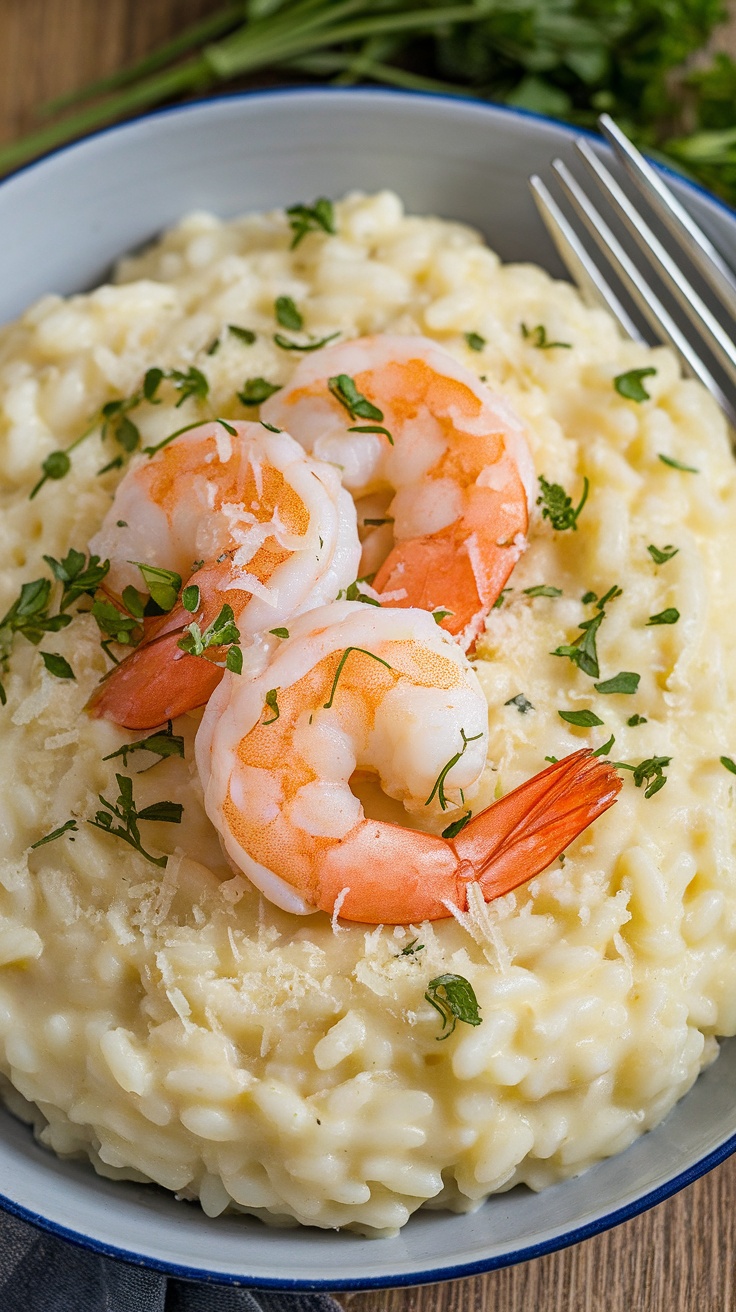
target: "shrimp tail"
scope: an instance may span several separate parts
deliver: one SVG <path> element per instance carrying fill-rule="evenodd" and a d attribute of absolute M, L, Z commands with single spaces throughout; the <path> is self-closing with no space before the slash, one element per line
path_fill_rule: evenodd
<path fill-rule="evenodd" d="M 533 777 L 472 819 L 451 844 L 464 868 L 462 879 L 479 883 L 486 901 L 501 896 L 540 873 L 558 856 L 570 842 L 613 804 L 622 786 L 620 778 L 610 763 L 594 756 L 590 749 L 582 749 L 557 762 Z"/>
<path fill-rule="evenodd" d="M 106 718 L 126 728 L 136 730 L 154 728 L 187 711 L 206 703 L 223 676 L 223 667 L 214 664 L 214 659 L 224 659 L 223 648 L 211 648 L 207 654 L 211 659 L 187 655 L 177 647 L 183 624 L 170 629 L 171 616 L 166 616 L 166 631 L 162 633 L 159 629 L 119 663 L 100 685 L 87 704 L 86 710 L 93 718 Z"/>

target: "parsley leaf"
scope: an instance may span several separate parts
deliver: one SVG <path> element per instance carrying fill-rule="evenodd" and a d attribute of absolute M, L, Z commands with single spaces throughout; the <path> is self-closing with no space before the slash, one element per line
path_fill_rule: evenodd
<path fill-rule="evenodd" d="M 675 607 L 670 607 L 657 614 L 650 616 L 645 626 L 667 625 L 671 625 L 677 622 L 680 617 L 679 611 Z"/>
<path fill-rule="evenodd" d="M 281 326 L 291 331 L 301 331 L 303 327 L 303 318 L 291 297 L 283 295 L 277 298 L 274 305 L 276 319 Z"/>
<path fill-rule="evenodd" d="M 46 670 L 57 678 L 75 680 L 76 677 L 68 661 L 61 654 L 42 651 L 40 653 Z"/>
<path fill-rule="evenodd" d="M 138 812 L 133 797 L 133 782 L 129 777 L 116 774 L 119 791 L 116 801 L 112 803 L 102 795 L 98 795 L 104 809 L 96 812 L 95 818 L 87 823 L 123 840 L 154 865 L 164 869 L 167 864 L 168 856 L 155 857 L 142 846 L 138 821 L 143 820 L 171 823 L 180 823 L 183 810 L 182 804 L 164 801 L 146 807 Z"/>
<path fill-rule="evenodd" d="M 634 727 L 648 722 L 646 718 L 638 714 L 635 714 L 628 718 L 626 722 L 629 727 Z"/>
<path fill-rule="evenodd" d="M 329 391 L 348 412 L 351 419 L 362 418 L 376 421 L 380 423 L 384 417 L 383 412 L 358 391 L 353 378 L 345 374 L 329 377 L 328 382 Z"/>
<path fill-rule="evenodd" d="M 340 676 L 347 660 L 352 652 L 358 652 L 367 656 L 379 663 L 389 670 L 393 669 L 387 661 L 368 650 L 353 646 L 346 648 L 341 657 L 337 667 L 329 697 L 322 707 L 325 709 L 330 709 L 333 703 L 335 694 Z"/>
<path fill-rule="evenodd" d="M 533 598 L 538 597 L 558 597 L 563 595 L 562 589 L 549 585 L 537 585 L 523 590 L 523 594 Z"/>
<path fill-rule="evenodd" d="M 100 630 L 106 637 L 107 641 L 113 640 L 123 645 L 137 646 L 143 635 L 143 631 L 139 617 L 124 614 L 111 602 L 103 598 L 93 600 L 91 612 Z"/>
<path fill-rule="evenodd" d="M 289 630 L 284 627 L 278 627 L 269 631 L 272 635 L 276 636 L 281 639 L 289 639 Z"/>
<path fill-rule="evenodd" d="M 448 973 L 439 976 L 430 981 L 425 994 L 425 998 L 441 1016 L 443 1032 L 450 1025 L 448 1032 L 437 1036 L 438 1040 L 447 1039 L 454 1031 L 458 1020 L 472 1026 L 478 1026 L 481 1022 L 477 998 L 470 982 L 460 975 Z"/>
<path fill-rule="evenodd" d="M 370 433 L 377 433 L 386 436 L 391 446 L 395 445 L 393 437 L 389 430 L 384 427 L 376 425 L 363 425 L 361 426 L 353 426 L 348 429 L 349 432 Z"/>
<path fill-rule="evenodd" d="M 504 705 L 509 706 L 513 705 L 520 713 L 525 714 L 534 708 L 532 704 L 528 700 L 522 692 L 507 701 Z"/>
<path fill-rule="evenodd" d="M 255 332 L 247 328 L 232 324 L 228 324 L 228 333 L 246 345 L 251 345 L 255 343 L 257 336 Z"/>
<path fill-rule="evenodd" d="M 200 657 L 210 648 L 240 644 L 240 632 L 235 622 L 233 608 L 225 602 L 216 618 L 202 631 L 197 623 L 193 622 L 186 626 L 183 636 L 178 640 L 177 646 L 189 655 Z"/>
<path fill-rule="evenodd" d="M 642 379 L 657 374 L 656 368 L 650 366 L 645 368 L 633 369 L 616 376 L 613 380 L 614 387 L 618 394 L 625 398 L 639 403 L 650 399 L 650 395 L 643 386 Z"/>
<path fill-rule="evenodd" d="M 600 674 L 596 643 L 597 631 L 606 615 L 602 609 L 598 614 L 589 620 L 581 622 L 578 627 L 583 631 L 580 635 L 572 644 L 560 646 L 551 653 L 557 656 L 566 657 L 584 673 L 593 678 L 598 678 Z"/>
<path fill-rule="evenodd" d="M 665 563 L 674 557 L 679 551 L 679 549 L 669 544 L 660 549 L 651 543 L 647 549 L 655 564 L 660 565 Z"/>
<path fill-rule="evenodd" d="M 446 810 L 449 805 L 444 789 L 444 782 L 449 772 L 464 754 L 469 743 L 477 740 L 483 737 L 482 732 L 471 737 L 467 737 L 462 726 L 460 732 L 463 746 L 445 765 L 440 772 L 424 805 L 428 807 L 437 793 L 438 798 L 441 809 Z"/>
<path fill-rule="evenodd" d="M 182 582 L 180 574 L 142 562 L 132 561 L 128 563 L 136 565 L 140 571 L 152 599 L 161 610 L 165 612 L 172 610 L 177 601 Z"/>
<path fill-rule="evenodd" d="M 409 956 L 417 954 L 424 949 L 425 944 L 419 944 L 417 938 L 414 938 L 410 943 L 405 946 L 398 955 L 401 956 Z"/>
<path fill-rule="evenodd" d="M 557 484 L 550 484 L 544 476 L 539 476 L 540 495 L 537 499 L 536 505 L 542 505 L 542 517 L 550 520 L 553 528 L 557 531 L 563 531 L 569 529 L 577 530 L 577 520 L 587 499 L 589 488 L 588 478 L 583 478 L 583 492 L 577 508 L 573 509 L 572 500 L 565 492 L 564 488 Z"/>
<path fill-rule="evenodd" d="M 199 586 L 190 584 L 182 591 L 182 606 L 190 613 L 194 613 L 200 609 L 200 591 Z"/>
<path fill-rule="evenodd" d="M 657 458 L 668 467 L 684 472 L 696 473 L 700 472 L 698 468 L 686 465 L 666 455 L 660 453 Z"/>
<path fill-rule="evenodd" d="M 68 832 L 78 832 L 78 822 L 74 819 L 70 819 L 61 826 L 42 838 L 31 844 L 31 851 L 50 842 L 54 841 Z"/>
<path fill-rule="evenodd" d="M 187 400 L 191 398 L 199 402 L 205 401 L 209 393 L 209 382 L 203 373 L 191 365 L 185 373 L 176 369 L 168 370 L 164 376 L 171 380 L 175 388 L 180 394 L 179 399 L 176 404 L 177 409 Z"/>
<path fill-rule="evenodd" d="M 93 596 L 95 592 L 109 572 L 110 564 L 109 559 L 101 563 L 99 556 L 91 555 L 88 561 L 84 553 L 72 548 L 62 561 L 46 555 L 43 557 L 55 576 L 64 586 L 59 611 L 66 611 L 71 604 L 83 595 Z"/>
<path fill-rule="evenodd" d="M 635 786 L 640 787 L 646 783 L 644 797 L 649 798 L 657 793 L 667 783 L 667 777 L 663 772 L 664 768 L 670 764 L 672 758 L 666 757 L 652 757 L 644 760 L 635 766 L 624 762 L 615 762 L 616 768 L 632 770 Z"/>
<path fill-rule="evenodd" d="M 486 344 L 486 338 L 475 332 L 466 332 L 464 335 L 467 345 L 472 351 L 481 352 L 484 348 Z"/>
<path fill-rule="evenodd" d="M 565 721 L 577 727 L 593 727 L 602 725 L 604 722 L 592 710 L 570 711 L 566 711 L 558 710 L 559 717 Z"/>
<path fill-rule="evenodd" d="M 472 815 L 472 811 L 468 810 L 463 816 L 448 825 L 442 832 L 441 836 L 445 839 L 451 840 L 458 835 L 471 819 Z"/>
<path fill-rule="evenodd" d="M 168 721 L 167 729 L 163 730 L 158 730 L 146 738 L 124 744 L 118 749 L 103 758 L 106 762 L 121 756 L 126 769 L 129 755 L 138 751 L 145 751 L 158 755 L 159 759 L 137 773 L 143 773 L 159 764 L 161 760 L 174 756 L 184 759 L 184 738 L 173 733 L 172 721 Z"/>
<path fill-rule="evenodd" d="M 328 199 L 323 197 L 315 201 L 314 205 L 295 204 L 287 208 L 286 212 L 293 235 L 290 249 L 295 249 L 308 233 L 321 231 L 334 236 L 336 232 L 333 203 Z"/>
<path fill-rule="evenodd" d="M 277 696 L 279 689 L 274 687 L 266 693 L 265 702 L 265 708 L 268 708 L 272 713 L 271 718 L 262 721 L 264 726 L 268 725 L 276 721 L 280 716 L 280 709 L 278 705 Z"/>
<path fill-rule="evenodd" d="M 720 756 L 720 762 L 727 770 L 733 774 L 736 774 L 736 762 L 731 758 L 727 756 Z"/>
<path fill-rule="evenodd" d="M 608 680 L 594 685 L 596 691 L 605 694 L 632 694 L 637 691 L 640 680 L 640 674 L 633 672 L 623 671 Z"/>
<path fill-rule="evenodd" d="M 559 341 L 549 341 L 547 338 L 546 328 L 540 324 L 531 330 L 522 322 L 520 326 L 522 336 L 525 340 L 529 340 L 532 346 L 537 349 L 546 350 L 558 348 L 567 349 L 571 349 L 572 345 L 571 343 Z"/>
<path fill-rule="evenodd" d="M 241 391 L 237 393 L 238 398 L 244 406 L 253 407 L 260 405 L 280 389 L 280 385 L 273 384 L 261 377 L 257 377 L 246 380 Z"/>
<path fill-rule="evenodd" d="M 283 350 L 301 352 L 311 352 L 321 349 L 340 335 L 340 329 L 320 339 L 315 339 L 311 338 L 305 343 L 298 343 L 285 337 L 279 333 L 274 334 L 273 342 Z"/>

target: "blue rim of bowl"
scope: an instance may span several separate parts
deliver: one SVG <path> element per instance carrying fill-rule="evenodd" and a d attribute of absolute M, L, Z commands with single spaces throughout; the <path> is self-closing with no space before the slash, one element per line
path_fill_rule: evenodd
<path fill-rule="evenodd" d="M 736 1153 L 736 1132 L 716 1148 L 678 1174 L 622 1206 L 583 1225 L 519 1249 L 455 1266 L 354 1279 L 310 1280 L 248 1276 L 179 1265 L 117 1247 L 67 1228 L 35 1213 L 0 1194 L 0 1206 L 9 1213 L 83 1249 L 182 1279 L 196 1279 L 213 1284 L 287 1291 L 343 1291 L 412 1286 L 466 1278 L 525 1262 L 573 1245 L 630 1220 L 685 1188 Z M 22 166 L 0 180 L 0 192 L 7 183 L 38 168 L 57 157 L 86 147 L 90 142 L 135 128 L 151 120 L 192 112 L 224 102 L 327 95 L 437 101 L 487 110 L 514 118 L 530 119 L 561 131 L 572 141 L 581 136 L 606 145 L 600 134 L 562 122 L 539 113 L 473 97 L 375 87 L 340 87 L 307 85 L 281 87 L 214 95 L 152 111 L 108 126 L 71 143 L 67 143 Z M 657 160 L 649 158 L 654 167 L 736 221 L 736 210 L 705 188 Z"/>

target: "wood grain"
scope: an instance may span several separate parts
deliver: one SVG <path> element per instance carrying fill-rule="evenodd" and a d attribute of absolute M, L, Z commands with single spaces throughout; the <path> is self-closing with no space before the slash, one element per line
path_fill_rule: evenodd
<path fill-rule="evenodd" d="M 568 1250 L 484 1276 L 425 1287 L 340 1295 L 347 1312 L 503 1312 L 735 1312 L 733 1220 L 736 1209 L 736 1157 L 672 1199 L 624 1225 Z M 117 68 L 142 55 L 190 23 L 217 9 L 222 0 L 0 0 L 0 142 L 13 140 L 36 125 L 34 112 L 41 103 Z M 722 45 L 736 50 L 734 25 Z"/>

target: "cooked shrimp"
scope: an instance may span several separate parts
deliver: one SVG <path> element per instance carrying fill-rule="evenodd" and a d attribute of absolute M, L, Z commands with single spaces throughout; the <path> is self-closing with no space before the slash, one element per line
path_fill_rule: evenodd
<path fill-rule="evenodd" d="M 330 600 L 355 577 L 360 550 L 353 505 L 334 468 L 312 458 L 286 433 L 270 433 L 259 423 L 222 424 L 215 421 L 181 435 L 151 458 L 138 460 L 123 477 L 101 530 L 91 539 L 90 550 L 110 559 L 109 588 L 120 599 L 127 585 L 143 585 L 136 561 L 173 571 L 200 590 L 197 613 L 188 613 L 180 598 L 172 610 L 148 627 L 143 643 L 117 666 L 92 700 L 91 712 L 133 729 L 150 728 L 206 702 L 222 676 L 223 648 L 211 647 L 204 658 L 185 654 L 177 645 L 185 627 L 194 620 L 203 631 L 227 604 L 232 608 L 243 646 L 304 610 Z"/>
<path fill-rule="evenodd" d="M 435 343 L 425 338 L 387 335 L 363 338 L 323 349 L 300 362 L 288 386 L 269 399 L 262 412 L 267 421 L 287 428 L 311 453 L 341 466 L 344 484 L 358 500 L 359 520 L 366 528 L 361 574 L 377 570 L 373 587 L 391 605 L 450 611 L 441 623 L 468 651 L 475 645 L 486 618 L 524 548 L 535 473 L 522 424 L 506 401 Z"/>
<path fill-rule="evenodd" d="M 219 831 L 228 859 L 276 904 L 299 915 L 319 910 L 363 923 L 406 923 L 448 917 L 452 907 L 466 910 L 468 884 L 478 883 L 487 902 L 539 873 L 588 825 L 614 802 L 621 783 L 612 767 L 584 749 L 551 766 L 456 829 L 454 838 L 367 817 L 350 784 L 356 771 L 378 775 L 383 793 L 403 804 L 405 822 L 440 829 L 463 817 L 487 759 L 487 706 L 476 677 L 461 649 L 424 611 L 337 602 L 300 617 L 264 672 L 248 681 L 227 674 L 207 706 L 196 740 L 196 756 L 209 817 Z"/>

